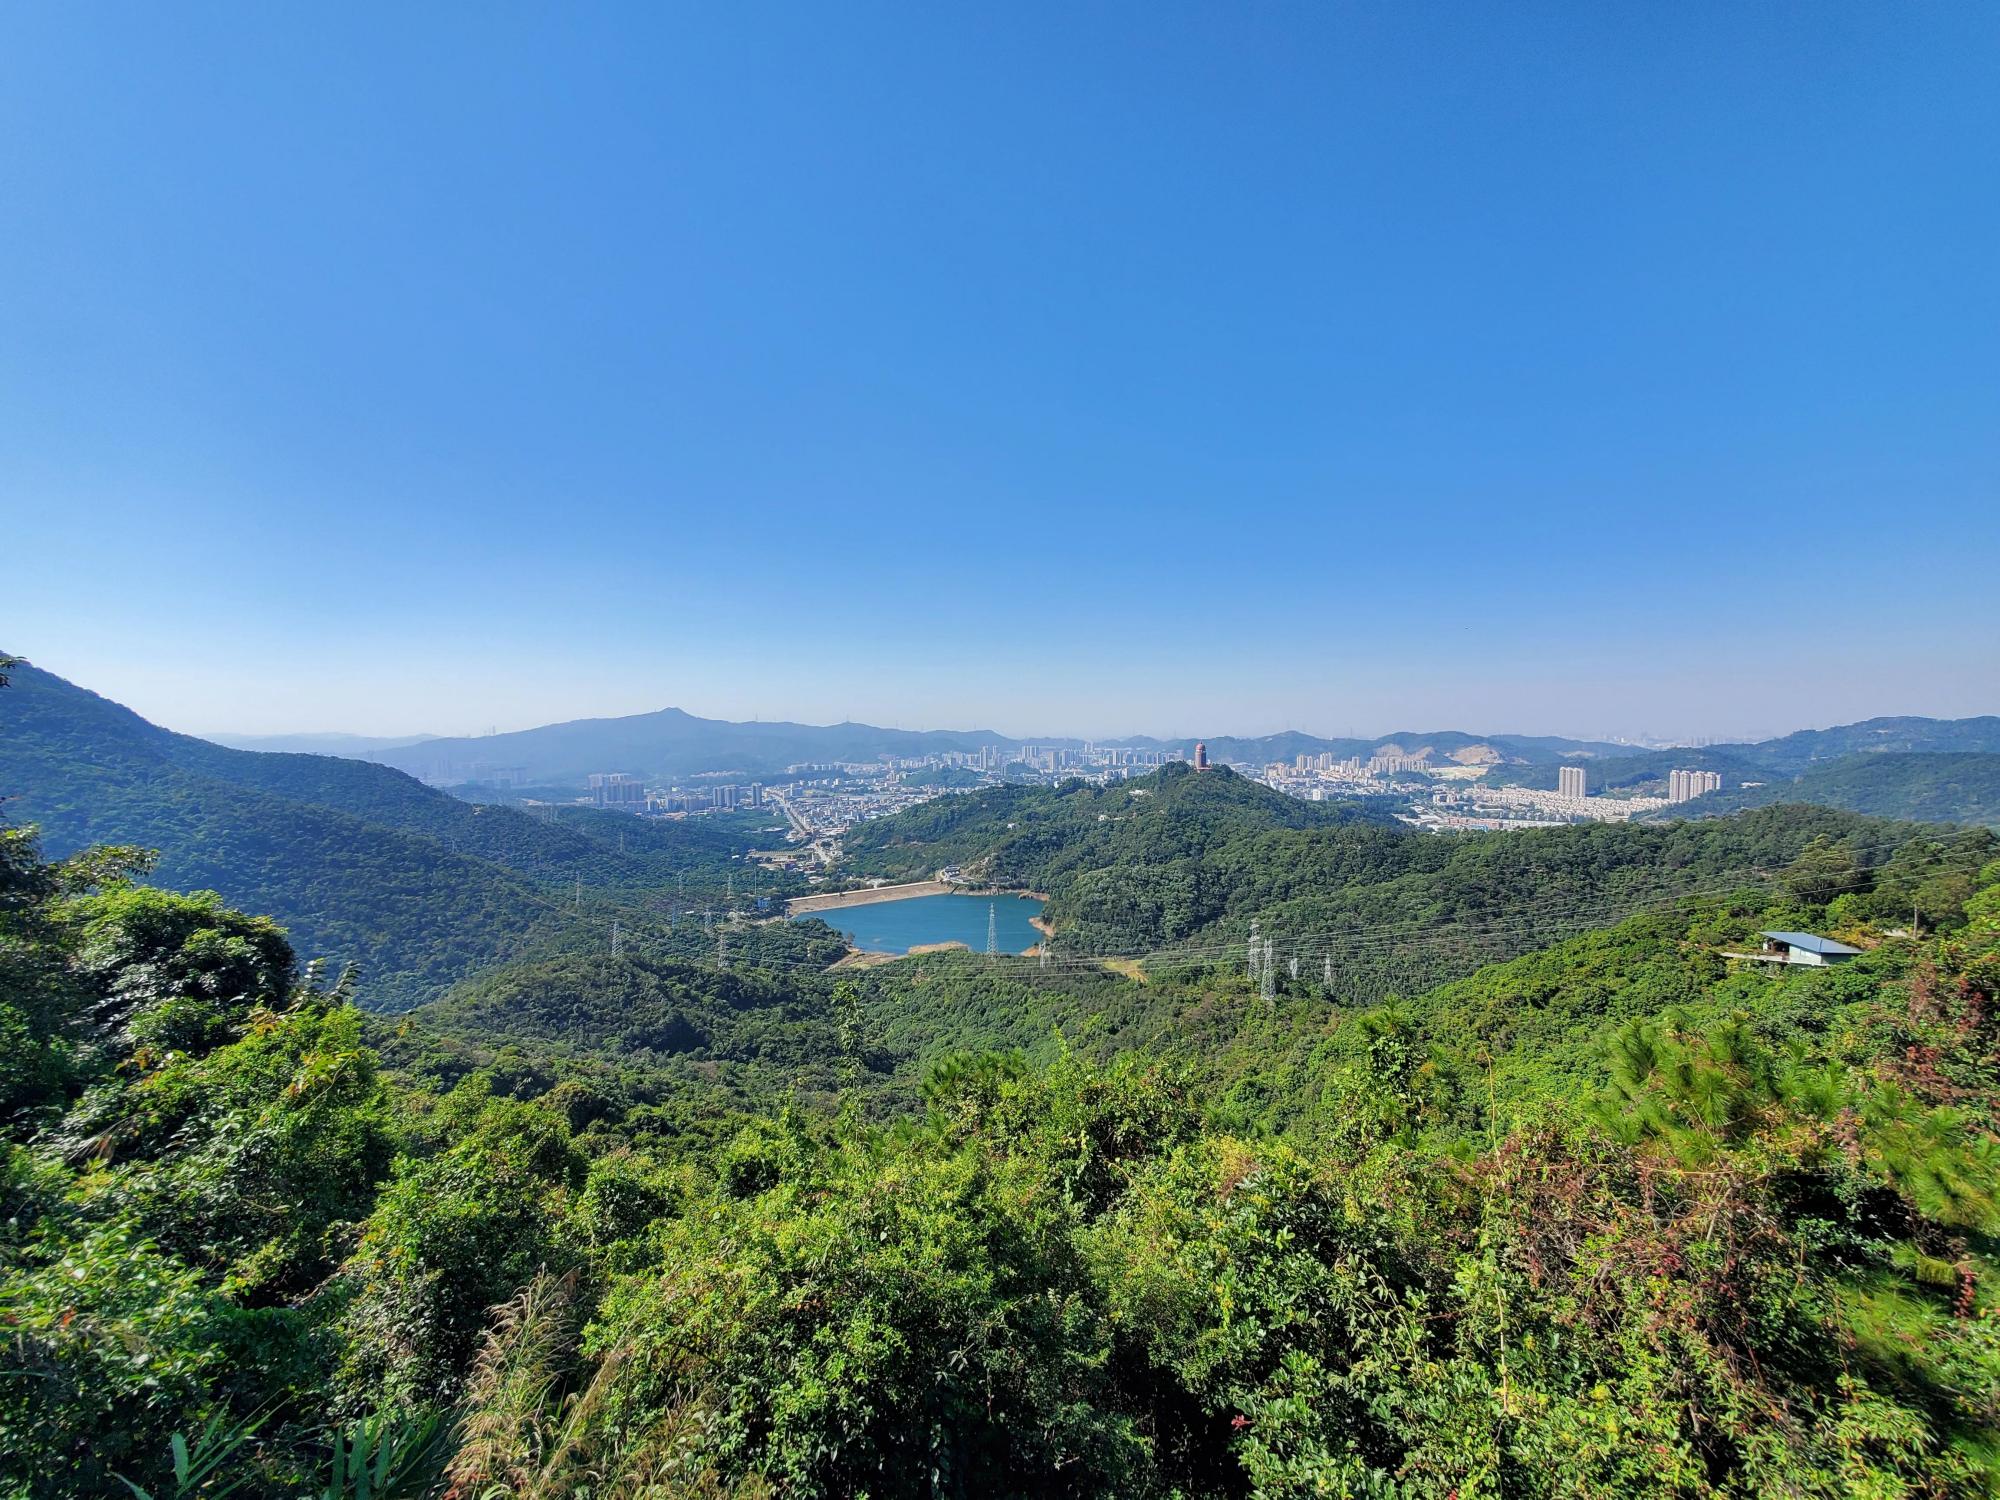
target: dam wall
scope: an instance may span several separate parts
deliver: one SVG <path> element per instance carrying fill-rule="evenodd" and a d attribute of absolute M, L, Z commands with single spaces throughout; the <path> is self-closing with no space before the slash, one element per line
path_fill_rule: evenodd
<path fill-rule="evenodd" d="M 883 886 L 843 892 L 811 895 L 793 898 L 787 903 L 787 914 L 792 916 L 913 897 L 951 894 L 962 889 L 941 881 L 931 880 Z"/>

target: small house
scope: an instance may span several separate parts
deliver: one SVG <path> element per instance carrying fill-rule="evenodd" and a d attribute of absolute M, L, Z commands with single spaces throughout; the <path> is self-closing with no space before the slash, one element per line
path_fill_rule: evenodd
<path fill-rule="evenodd" d="M 1814 934 L 1792 931 L 1765 931 L 1760 934 L 1765 940 L 1763 953 L 1757 956 L 1767 961 L 1796 965 L 1827 966 L 1845 963 L 1861 952 L 1858 948 Z"/>

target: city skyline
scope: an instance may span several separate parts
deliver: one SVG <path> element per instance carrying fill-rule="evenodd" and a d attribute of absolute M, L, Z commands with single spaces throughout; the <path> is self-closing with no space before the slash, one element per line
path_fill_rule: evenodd
<path fill-rule="evenodd" d="M 215 732 L 450 733 L 686 705 L 718 718 L 996 726 L 1025 736 L 1511 724 L 1529 732 L 1747 738 L 1885 714 L 1972 715 L 2000 703 L 2000 620 L 1986 604 L 2000 533 L 2000 285 L 1988 272 L 2000 227 L 1986 144 L 2000 135 L 2000 10 L 1973 4 L 1787 12 L 1709 2 L 1634 16 L 1577 4 L 1342 11 L 782 9 L 760 19 L 721 9 L 164 12 L 17 7 L 0 20 L 0 186 L 23 233 L 0 238 L 0 518 L 11 556 L 3 643 L 173 726 Z"/>

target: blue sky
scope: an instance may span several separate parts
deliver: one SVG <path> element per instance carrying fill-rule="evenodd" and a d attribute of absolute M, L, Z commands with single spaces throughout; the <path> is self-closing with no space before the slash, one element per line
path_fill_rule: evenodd
<path fill-rule="evenodd" d="M 697 713 L 1090 733 L 1434 728 L 1739 735 L 1887 713 L 2000 710 L 2000 275 L 2000 7 L 1730 4 L 8 6 L 0 29 L 0 644 L 189 730 L 465 731 L 677 704 Z"/>

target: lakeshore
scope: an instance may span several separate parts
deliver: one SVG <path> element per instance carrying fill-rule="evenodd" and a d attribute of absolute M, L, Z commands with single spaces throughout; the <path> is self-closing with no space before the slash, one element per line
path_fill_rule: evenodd
<path fill-rule="evenodd" d="M 989 948 L 1012 956 L 1034 952 L 1045 938 L 1041 898 L 1015 891 L 969 891 L 935 882 L 913 882 L 906 885 L 838 894 L 863 899 L 801 898 L 787 907 L 792 920 L 818 918 L 839 930 L 858 953 L 896 955 L 958 947 L 977 952 Z"/>

